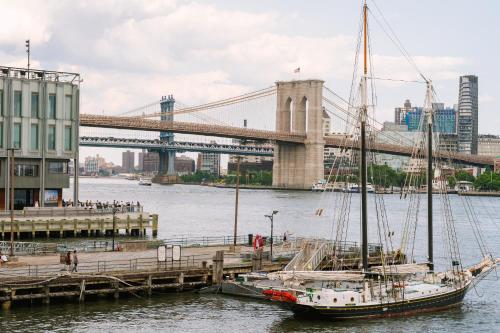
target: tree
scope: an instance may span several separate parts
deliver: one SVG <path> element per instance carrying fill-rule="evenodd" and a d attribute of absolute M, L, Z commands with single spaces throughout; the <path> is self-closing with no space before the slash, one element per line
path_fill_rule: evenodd
<path fill-rule="evenodd" d="M 456 185 L 457 181 L 455 177 L 453 176 L 449 176 L 447 180 L 448 180 L 448 185 L 450 188 L 454 188 Z"/>
<path fill-rule="evenodd" d="M 466 181 L 473 182 L 475 181 L 475 177 L 466 171 L 461 170 L 456 173 L 455 172 L 455 177 L 456 181 Z"/>
<path fill-rule="evenodd" d="M 475 179 L 474 185 L 477 190 L 482 191 L 499 191 L 500 189 L 500 174 L 489 171 L 485 172 Z"/>

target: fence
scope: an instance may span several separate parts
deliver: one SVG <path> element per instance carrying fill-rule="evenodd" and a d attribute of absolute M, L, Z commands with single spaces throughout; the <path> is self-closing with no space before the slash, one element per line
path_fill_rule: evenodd
<path fill-rule="evenodd" d="M 219 246 L 230 245 L 234 244 L 234 236 L 212 236 L 192 237 L 188 237 L 181 236 L 177 237 L 159 240 L 167 245 L 180 245 L 185 247 L 188 246 Z M 253 234 L 247 235 L 238 235 L 236 238 L 236 245 L 248 245 L 252 246 L 253 238 Z M 283 236 L 273 236 L 274 244 L 280 244 L 283 240 Z M 263 237 L 266 239 L 266 243 L 269 245 L 270 237 Z"/>
<path fill-rule="evenodd" d="M 78 264 L 78 273 L 87 273 L 91 274 L 121 272 L 157 271 L 163 271 L 185 269 L 197 269 L 203 267 L 203 262 L 208 261 L 206 256 L 191 255 L 182 257 L 177 261 L 173 261 L 171 257 L 167 257 L 165 261 L 158 261 L 157 258 L 140 258 L 125 260 L 113 260 L 89 262 L 83 262 Z M 18 276 L 29 277 L 35 277 L 52 276 L 55 274 L 68 272 L 68 268 L 63 264 L 51 264 L 49 265 L 32 265 L 16 268 L 0 268 L 0 277 Z"/>
<path fill-rule="evenodd" d="M 38 254 L 55 253 L 57 250 L 58 244 L 52 243 L 28 242 L 12 242 L 14 254 L 27 254 L 31 255 Z M 7 241 L 0 241 L 0 251 L 5 254 L 10 252 L 11 242 Z"/>
<path fill-rule="evenodd" d="M 22 210 L 16 210 L 14 213 L 14 217 L 57 217 L 72 216 L 70 217 L 79 216 L 90 216 L 112 214 L 114 209 L 117 214 L 124 213 L 130 213 L 134 212 L 143 213 L 143 206 L 134 205 L 130 206 L 123 205 L 115 207 L 111 206 L 99 208 L 87 207 L 26 207 Z M 0 211 L 0 218 L 10 218 L 10 211 Z"/>

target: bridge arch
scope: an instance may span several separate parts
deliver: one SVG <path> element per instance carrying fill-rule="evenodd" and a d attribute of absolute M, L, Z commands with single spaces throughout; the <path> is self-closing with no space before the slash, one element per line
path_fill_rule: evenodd
<path fill-rule="evenodd" d="M 297 104 L 295 115 L 294 128 L 294 132 L 301 133 L 306 133 L 308 128 L 308 115 L 309 101 L 307 97 L 303 96 Z"/>

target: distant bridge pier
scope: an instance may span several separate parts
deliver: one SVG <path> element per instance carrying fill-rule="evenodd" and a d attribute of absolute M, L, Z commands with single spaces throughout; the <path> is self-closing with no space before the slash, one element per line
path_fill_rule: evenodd
<path fill-rule="evenodd" d="M 175 162 L 175 151 L 171 150 L 163 150 L 163 149 L 159 151 L 159 175 L 175 175 L 174 160 Z M 173 122 L 173 115 L 175 99 L 174 99 L 172 94 L 167 96 L 163 96 L 160 103 L 161 111 L 161 115 L 160 119 L 164 122 Z M 160 132 L 160 139 L 162 142 L 173 143 L 174 141 L 174 132 Z"/>
<path fill-rule="evenodd" d="M 324 178 L 324 149 L 325 143 L 323 135 L 323 119 L 322 94 L 324 80 L 300 80 L 296 81 L 277 82 L 276 132 L 287 132 L 306 135 L 305 143 L 287 143 L 278 141 L 275 146 L 274 153 L 273 178 L 273 186 L 294 189 L 304 189 L 309 188 L 319 180 Z"/>

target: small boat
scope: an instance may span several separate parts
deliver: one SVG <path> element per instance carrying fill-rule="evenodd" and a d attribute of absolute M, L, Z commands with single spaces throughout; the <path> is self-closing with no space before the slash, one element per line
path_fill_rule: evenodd
<path fill-rule="evenodd" d="M 361 189 L 362 188 L 358 185 L 360 184 L 348 184 L 347 187 L 344 188 L 344 192 L 351 193 L 360 193 Z M 367 192 L 370 193 L 374 193 L 375 191 L 373 186 L 369 183 L 366 184 Z"/>
<path fill-rule="evenodd" d="M 147 186 L 151 186 L 152 185 L 151 178 L 141 177 L 139 181 L 139 185 Z"/>

